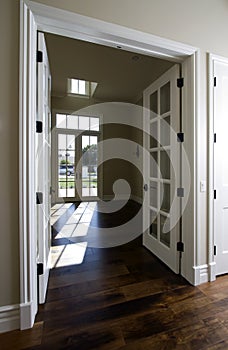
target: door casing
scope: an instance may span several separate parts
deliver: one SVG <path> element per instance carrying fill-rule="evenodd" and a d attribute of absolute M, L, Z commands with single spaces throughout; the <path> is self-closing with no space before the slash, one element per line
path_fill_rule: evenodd
<path fill-rule="evenodd" d="M 35 180 L 34 149 L 36 105 L 36 38 L 38 30 L 113 47 L 120 47 L 125 50 L 170 60 L 182 64 L 182 74 L 185 79 L 185 86 L 183 90 L 183 129 L 188 137 L 185 137 L 185 147 L 192 171 L 192 190 L 188 199 L 187 207 L 182 217 L 183 233 L 183 240 L 188 248 L 182 259 L 182 274 L 191 284 L 196 284 L 196 268 L 197 264 L 195 248 L 200 237 L 197 233 L 197 222 L 196 218 L 199 213 L 195 211 L 197 200 L 197 193 L 196 184 L 198 180 L 197 166 L 198 158 L 197 145 L 198 125 L 199 121 L 197 117 L 199 109 L 199 70 L 199 51 L 194 47 L 110 23 L 55 8 L 27 0 L 21 0 L 20 5 L 20 77 L 19 96 L 20 100 L 19 111 L 19 135 L 20 145 L 19 161 L 20 233 L 20 326 L 22 330 L 33 326 L 37 308 L 36 292 L 37 284 L 35 273 L 36 269 L 36 250 L 35 209 Z"/>

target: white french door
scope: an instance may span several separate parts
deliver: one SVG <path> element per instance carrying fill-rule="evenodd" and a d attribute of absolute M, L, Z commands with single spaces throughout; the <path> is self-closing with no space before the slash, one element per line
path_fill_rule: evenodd
<path fill-rule="evenodd" d="M 50 212 L 51 202 L 50 187 L 51 189 L 51 107 L 50 103 L 51 89 L 51 78 L 47 53 L 44 35 L 43 33 L 38 33 L 38 49 L 41 53 L 42 57 L 41 62 L 38 62 L 38 84 L 37 89 L 38 93 L 37 120 L 40 124 L 40 129 L 36 134 L 36 180 L 37 202 L 37 253 L 37 262 L 41 268 L 40 271 L 38 289 L 39 287 L 39 303 L 43 303 L 45 302 L 49 273 L 49 258 L 51 242 Z"/>
<path fill-rule="evenodd" d="M 143 244 L 154 254 L 172 269 L 177 274 L 179 270 L 179 252 L 177 252 L 177 244 L 179 237 L 179 226 L 177 221 L 180 210 L 179 203 L 181 198 L 177 198 L 177 189 L 180 185 L 180 142 L 177 141 L 177 134 L 180 130 L 180 92 L 177 86 L 177 78 L 179 78 L 179 66 L 175 65 L 145 90 L 143 98 L 144 102 L 144 175 L 146 181 L 144 187 L 145 202 L 143 218 L 145 231 L 143 237 Z"/>
<path fill-rule="evenodd" d="M 77 131 L 57 128 L 55 131 L 55 143 L 53 143 L 53 156 L 55 160 L 53 163 L 53 172 L 56 176 L 53 176 L 53 185 L 52 185 L 54 197 L 53 202 L 70 201 L 77 201 L 82 200 L 86 201 L 91 200 L 96 200 L 98 197 L 99 186 L 98 165 L 98 140 L 99 136 L 98 133 L 89 131 L 81 133 Z"/>
<path fill-rule="evenodd" d="M 214 188 L 216 192 L 214 200 L 214 243 L 216 247 L 216 253 L 215 257 L 216 267 L 216 275 L 228 273 L 228 162 L 226 154 L 226 150 L 228 149 L 228 139 L 227 135 L 228 127 L 228 60 L 214 60 L 214 76 L 216 79 L 216 85 L 214 88 L 214 131 L 215 135 L 214 150 Z"/>

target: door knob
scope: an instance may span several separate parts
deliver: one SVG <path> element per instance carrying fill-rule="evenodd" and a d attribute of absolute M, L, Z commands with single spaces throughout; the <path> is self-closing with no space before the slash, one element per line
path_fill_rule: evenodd
<path fill-rule="evenodd" d="M 146 184 L 145 183 L 143 189 L 144 187 L 144 191 L 148 191 L 148 185 Z"/>

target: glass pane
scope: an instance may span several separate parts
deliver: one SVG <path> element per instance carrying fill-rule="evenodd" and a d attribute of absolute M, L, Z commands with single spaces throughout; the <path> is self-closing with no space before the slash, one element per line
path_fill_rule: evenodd
<path fill-rule="evenodd" d="M 170 144 L 170 116 L 167 117 L 161 120 L 160 129 L 160 142 L 161 146 L 169 146 Z"/>
<path fill-rule="evenodd" d="M 155 211 L 151 210 L 150 211 L 150 233 L 153 237 L 157 238 L 157 213 Z"/>
<path fill-rule="evenodd" d="M 89 130 L 89 119 L 91 118 L 83 116 L 79 116 L 79 129 L 82 130 Z"/>
<path fill-rule="evenodd" d="M 62 134 L 59 134 L 58 137 L 58 149 L 61 150 L 65 150 L 66 148 L 66 135 Z"/>
<path fill-rule="evenodd" d="M 162 183 L 161 184 L 161 210 L 167 212 L 171 211 L 170 210 L 170 184 Z"/>
<path fill-rule="evenodd" d="M 74 181 L 70 181 L 70 179 L 67 183 L 67 197 L 75 197 L 75 185 Z"/>
<path fill-rule="evenodd" d="M 58 196 L 61 197 L 66 197 L 66 182 L 60 181 L 59 180 L 59 185 Z"/>
<path fill-rule="evenodd" d="M 56 114 L 56 127 L 59 128 L 66 128 L 66 115 L 62 114 Z"/>
<path fill-rule="evenodd" d="M 75 148 L 75 135 L 67 135 L 67 149 L 70 150 L 74 150 Z"/>
<path fill-rule="evenodd" d="M 167 216 L 160 215 L 160 241 L 167 246 L 170 247 L 170 223 L 169 218 L 165 217 Z"/>
<path fill-rule="evenodd" d="M 150 110 L 155 113 L 151 113 L 151 118 L 157 117 L 156 116 L 156 115 L 158 112 L 158 94 L 156 90 L 154 93 L 150 95 Z"/>
<path fill-rule="evenodd" d="M 79 88 L 78 91 L 79 89 L 79 94 L 85 95 L 86 93 L 86 82 L 84 80 L 80 80 L 78 81 L 79 83 Z"/>
<path fill-rule="evenodd" d="M 169 82 L 161 88 L 160 93 L 160 113 L 161 115 L 165 113 L 170 111 L 170 82 Z"/>
<path fill-rule="evenodd" d="M 157 167 L 158 169 L 157 160 L 157 156 L 158 156 L 157 152 L 151 152 L 150 165 L 150 177 L 157 177 Z"/>
<path fill-rule="evenodd" d="M 170 152 L 168 151 L 161 151 L 160 154 L 160 167 L 161 175 L 163 179 L 170 179 L 170 158 L 169 156 Z"/>
<path fill-rule="evenodd" d="M 97 196 L 97 145 L 98 137 L 96 136 L 91 136 L 83 135 L 82 138 L 82 151 L 83 155 L 82 160 L 82 195 L 85 196 Z"/>
<path fill-rule="evenodd" d="M 67 115 L 67 128 L 70 129 L 78 129 L 78 116 L 72 115 Z"/>
<path fill-rule="evenodd" d="M 151 181 L 150 184 L 150 205 L 155 208 L 157 208 L 157 183 L 153 181 Z"/>
<path fill-rule="evenodd" d="M 95 117 L 91 117 L 90 120 L 90 130 L 97 131 L 99 131 L 99 118 Z"/>
<path fill-rule="evenodd" d="M 158 135 L 158 123 L 156 122 L 150 124 L 150 148 L 154 148 L 158 146 L 158 141 L 157 143 Z"/>
<path fill-rule="evenodd" d="M 62 152 L 62 150 L 58 152 L 58 163 L 61 164 L 66 164 L 66 158 L 65 153 L 66 153 L 64 149 Z"/>

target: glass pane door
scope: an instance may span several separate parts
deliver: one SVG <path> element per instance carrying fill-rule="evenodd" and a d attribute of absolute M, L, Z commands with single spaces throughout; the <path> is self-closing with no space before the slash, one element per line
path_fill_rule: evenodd
<path fill-rule="evenodd" d="M 179 151 L 180 146 L 177 141 L 177 133 L 179 129 L 180 118 L 179 113 L 180 108 L 179 91 L 176 85 L 176 80 L 179 75 L 179 67 L 176 65 L 168 71 L 146 89 L 144 93 L 144 122 L 145 130 L 149 131 L 144 133 L 144 146 L 146 151 L 144 161 L 144 172 L 146 179 L 145 205 L 144 214 L 145 232 L 143 238 L 143 244 L 172 269 L 173 271 L 178 272 L 178 253 L 176 247 L 179 231 L 178 225 L 179 203 L 177 196 L 177 187 L 180 182 L 179 164 L 180 160 Z"/>
<path fill-rule="evenodd" d="M 98 195 L 98 175 L 97 171 L 98 167 L 97 168 L 98 156 L 98 151 L 97 147 L 98 143 L 98 136 L 90 135 L 82 135 L 82 197 L 97 197 Z"/>
<path fill-rule="evenodd" d="M 86 134 L 82 134 L 75 131 L 68 132 L 68 131 L 59 130 L 56 134 L 56 158 L 57 160 L 55 168 L 56 173 L 54 190 L 57 195 L 56 198 L 57 202 L 62 201 L 74 201 L 96 199 L 98 195 L 98 152 L 97 148 L 98 144 L 98 135 L 95 135 L 95 132 L 86 132 Z"/>
<path fill-rule="evenodd" d="M 75 142 L 76 136 L 73 134 L 58 134 L 58 143 L 57 141 L 58 147 L 58 198 L 74 198 L 76 195 L 76 183 L 75 168 L 76 140 Z"/>

